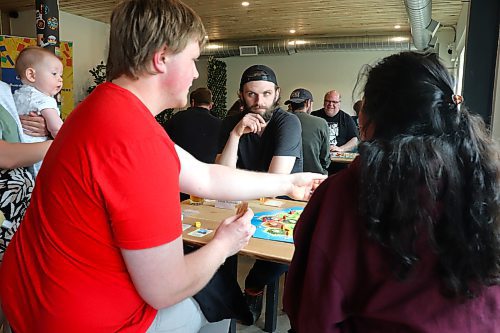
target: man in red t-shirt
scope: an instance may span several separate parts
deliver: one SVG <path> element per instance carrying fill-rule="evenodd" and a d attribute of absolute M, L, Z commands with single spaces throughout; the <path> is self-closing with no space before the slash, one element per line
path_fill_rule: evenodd
<path fill-rule="evenodd" d="M 282 194 L 305 199 L 321 180 L 321 176 L 308 174 L 274 175 L 251 173 L 220 166 L 201 163 L 173 143 L 153 117 L 166 108 L 185 106 L 188 89 L 198 74 L 195 64 L 205 33 L 201 20 L 189 7 L 175 0 L 132 0 L 121 2 L 114 11 L 111 20 L 108 66 L 108 82 L 101 85 L 74 110 L 61 129 L 46 157 L 38 177 L 31 204 L 21 225 L 6 253 L 2 266 L 0 285 L 2 307 L 15 332 L 155 332 L 176 329 L 183 332 L 227 331 L 227 323 L 208 323 L 192 296 L 204 286 L 227 257 L 236 253 L 246 245 L 254 230 L 250 223 L 252 213 L 249 209 L 244 215 L 227 218 L 216 231 L 213 240 L 197 251 L 184 256 L 182 244 L 178 191 L 221 199 L 245 199 Z"/>

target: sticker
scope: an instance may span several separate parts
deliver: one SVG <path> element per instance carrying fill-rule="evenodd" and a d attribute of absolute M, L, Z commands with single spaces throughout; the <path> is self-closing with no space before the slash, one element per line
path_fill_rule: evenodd
<path fill-rule="evenodd" d="M 55 17 L 51 17 L 47 19 L 47 23 L 48 27 L 52 30 L 56 30 L 58 28 L 59 22 L 58 24 L 58 19 Z"/>

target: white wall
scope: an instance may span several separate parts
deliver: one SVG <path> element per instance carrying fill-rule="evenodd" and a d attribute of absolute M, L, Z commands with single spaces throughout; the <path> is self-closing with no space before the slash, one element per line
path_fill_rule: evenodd
<path fill-rule="evenodd" d="M 452 57 L 454 60 L 455 54 L 454 55 L 456 45 L 455 36 L 455 30 L 450 27 L 441 27 L 436 34 L 439 47 L 439 57 L 442 62 L 451 73 L 455 75 L 454 70 L 455 72 L 455 65 L 453 60 L 452 62 Z M 452 53 L 448 53 L 449 48 Z"/>
<path fill-rule="evenodd" d="M 245 57 L 233 57 L 221 59 L 227 63 L 227 107 L 230 107 L 237 98 L 237 93 L 241 76 L 244 70 L 248 67 L 255 64 L 263 64 L 272 68 L 276 73 L 278 84 L 281 88 L 281 105 L 287 100 L 293 90 L 300 87 L 306 88 L 312 92 L 314 99 L 314 110 L 322 107 L 325 92 L 335 89 L 341 93 L 342 97 L 341 109 L 353 115 L 352 105 L 355 101 L 351 97 L 361 67 L 365 64 L 373 64 L 378 60 L 395 52 L 383 51 L 344 51 L 339 52 L 304 53 L 291 55 Z M 193 88 L 206 85 L 206 60 L 199 64 L 200 78 L 193 84 Z"/>
<path fill-rule="evenodd" d="M 457 22 L 456 31 L 456 47 L 457 51 L 461 51 L 465 46 L 465 45 L 467 38 L 467 33 L 468 21 L 470 5 L 468 2 L 463 2 L 463 3 L 459 17 Z"/>
<path fill-rule="evenodd" d="M 106 61 L 108 47 L 109 29 L 110 25 L 64 12 L 60 12 L 60 39 L 64 41 L 73 41 L 74 97 L 75 105 L 85 97 L 87 88 L 92 84 L 92 77 L 88 71 L 95 66 L 102 60 Z M 17 19 L 11 19 L 11 29 L 12 35 L 26 37 L 35 37 L 36 34 L 34 22 L 35 14 L 32 10 L 21 12 Z"/>

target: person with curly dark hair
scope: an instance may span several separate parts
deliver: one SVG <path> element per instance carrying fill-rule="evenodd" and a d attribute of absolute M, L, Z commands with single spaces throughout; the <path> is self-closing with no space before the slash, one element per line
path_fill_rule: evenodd
<path fill-rule="evenodd" d="M 460 96 L 454 95 L 452 78 L 434 53 L 403 52 L 384 59 L 374 67 L 366 69 L 363 104 L 360 114 L 360 129 L 363 141 L 359 147 L 359 156 L 349 168 L 328 179 L 317 189 L 304 211 L 295 229 L 294 239 L 296 248 L 286 281 L 284 305 L 294 332 L 498 332 L 500 328 L 500 148 L 490 137 L 481 118 L 472 114 L 462 105 Z"/>

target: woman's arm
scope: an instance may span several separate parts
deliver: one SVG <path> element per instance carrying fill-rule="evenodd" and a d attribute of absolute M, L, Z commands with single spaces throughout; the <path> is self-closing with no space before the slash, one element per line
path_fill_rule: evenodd
<path fill-rule="evenodd" d="M 5 169 L 13 169 L 19 167 L 25 167 L 30 166 L 43 159 L 53 140 L 37 143 L 12 143 L 0 140 L 0 168 Z"/>
<path fill-rule="evenodd" d="M 43 137 L 48 136 L 49 133 L 46 127 L 46 123 L 45 118 L 41 116 L 34 112 L 31 112 L 27 115 L 20 115 L 20 120 L 25 134 L 35 137 Z"/>

